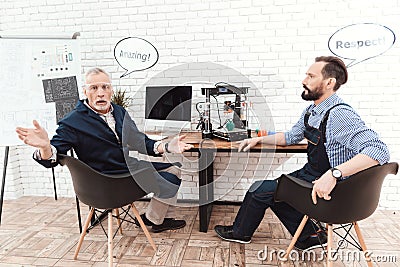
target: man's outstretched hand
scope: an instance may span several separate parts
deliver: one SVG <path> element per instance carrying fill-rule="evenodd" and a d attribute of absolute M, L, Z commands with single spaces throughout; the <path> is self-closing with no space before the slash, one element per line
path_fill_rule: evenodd
<path fill-rule="evenodd" d="M 33 120 L 33 124 L 34 128 L 28 128 L 18 127 L 16 128 L 16 132 L 20 140 L 21 140 L 26 144 L 35 147 L 39 149 L 45 149 L 50 148 L 50 143 L 47 132 L 44 128 L 42 128 L 36 120 Z"/>

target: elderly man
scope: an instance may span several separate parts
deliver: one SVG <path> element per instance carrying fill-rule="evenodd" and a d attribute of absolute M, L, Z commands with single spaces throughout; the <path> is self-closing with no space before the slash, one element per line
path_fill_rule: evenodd
<path fill-rule="evenodd" d="M 145 214 L 141 215 L 146 225 L 151 226 L 153 232 L 161 232 L 166 230 L 179 229 L 186 225 L 185 220 L 174 220 L 174 207 L 177 199 L 176 195 L 181 182 L 179 169 L 171 164 L 167 163 L 152 163 L 134 158 L 129 156 L 129 150 L 135 150 L 141 153 L 153 156 L 171 152 L 180 153 L 193 147 L 183 141 L 184 136 L 176 136 L 169 142 L 153 141 L 137 129 L 136 125 L 127 112 L 123 107 L 110 103 L 113 92 L 110 76 L 107 72 L 99 68 L 94 68 L 87 71 L 83 90 L 86 100 L 80 100 L 74 110 L 65 116 L 59 123 L 56 133 L 50 141 L 46 130 L 41 127 L 37 121 L 33 122 L 34 128 L 27 128 L 17 127 L 16 131 L 20 139 L 25 143 L 37 148 L 33 158 L 46 167 L 52 167 L 57 165 L 57 153 L 66 154 L 68 150 L 74 149 L 78 158 L 93 168 L 101 172 L 111 174 L 125 173 L 130 170 L 151 167 L 159 172 L 158 179 L 161 192 L 159 196 L 151 199 Z"/>

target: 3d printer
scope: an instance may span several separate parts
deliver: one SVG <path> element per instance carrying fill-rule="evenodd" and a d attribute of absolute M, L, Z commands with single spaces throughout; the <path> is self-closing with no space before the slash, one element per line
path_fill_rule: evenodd
<path fill-rule="evenodd" d="M 201 116 L 197 128 L 201 128 L 203 138 L 219 137 L 228 141 L 235 141 L 242 140 L 249 137 L 248 130 L 248 123 L 247 119 L 248 115 L 247 96 L 249 87 L 237 87 L 233 85 L 225 83 L 218 83 L 212 88 L 201 88 L 202 95 L 205 95 L 205 102 L 201 102 L 202 111 L 196 104 L 196 108 Z M 211 96 L 216 100 L 216 104 L 218 117 L 217 121 L 211 122 Z M 224 98 L 223 107 L 221 110 L 219 101 L 217 97 Z"/>

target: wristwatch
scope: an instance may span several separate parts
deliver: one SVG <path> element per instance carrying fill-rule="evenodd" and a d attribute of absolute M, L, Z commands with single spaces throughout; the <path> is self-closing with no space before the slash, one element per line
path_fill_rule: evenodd
<path fill-rule="evenodd" d="M 164 148 L 165 152 L 170 153 L 171 153 L 168 148 L 169 144 L 169 142 L 167 142 L 164 144 Z"/>
<path fill-rule="evenodd" d="M 332 176 L 338 180 L 342 178 L 342 173 L 339 169 L 335 168 L 331 168 Z"/>

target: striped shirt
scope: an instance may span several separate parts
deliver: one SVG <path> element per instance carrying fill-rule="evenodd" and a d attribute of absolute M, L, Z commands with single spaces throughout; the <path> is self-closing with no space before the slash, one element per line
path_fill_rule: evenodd
<path fill-rule="evenodd" d="M 325 145 L 330 164 L 333 168 L 349 160 L 358 154 L 364 154 L 377 161 L 381 164 L 389 162 L 389 152 L 387 147 L 379 138 L 376 132 L 368 128 L 352 107 L 343 105 L 331 109 L 327 122 L 326 131 L 326 141 Z M 303 112 L 298 122 L 293 126 L 291 130 L 285 133 L 285 137 L 287 145 L 300 143 L 304 138 L 304 132 L 305 128 L 304 121 L 304 116 L 308 110 L 311 114 L 309 120 L 309 124 L 314 127 L 318 128 L 324 115 L 328 109 L 337 104 L 345 102 L 338 96 L 334 94 L 317 105 L 313 104 L 306 108 Z"/>

